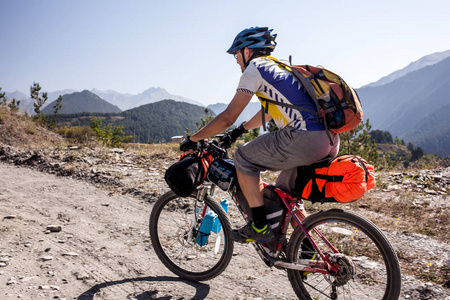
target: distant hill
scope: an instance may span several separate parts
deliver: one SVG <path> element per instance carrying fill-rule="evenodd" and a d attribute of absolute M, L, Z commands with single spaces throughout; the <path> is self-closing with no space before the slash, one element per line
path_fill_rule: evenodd
<path fill-rule="evenodd" d="M 373 129 L 378 129 L 388 131 L 393 135 L 419 146 L 429 153 L 434 153 L 442 155 L 450 155 L 450 135 L 447 129 L 449 124 L 447 120 L 449 113 L 450 96 L 448 92 L 450 88 L 450 57 L 437 63 L 409 73 L 387 84 L 379 86 L 362 88 L 357 90 L 362 102 L 365 118 L 369 118 Z"/>
<path fill-rule="evenodd" d="M 97 114 L 87 113 L 72 115 L 62 115 L 58 116 L 58 124 L 63 124 L 67 126 L 81 126 L 90 124 L 92 118 L 96 116 L 102 119 L 102 124 L 106 124 L 111 123 L 116 126 L 123 125 L 125 133 L 134 137 L 132 142 L 146 143 L 153 142 L 169 142 L 173 136 L 178 136 L 185 135 L 188 128 L 192 132 L 196 131 L 197 127 L 196 123 L 200 121 L 200 118 L 205 117 L 205 107 L 172 100 L 164 100 L 148 104 L 119 113 L 111 114 Z"/>
<path fill-rule="evenodd" d="M 448 119 L 450 115 L 450 102 L 448 105 L 438 108 L 426 115 L 412 128 L 404 135 L 404 139 L 422 147 L 427 153 L 437 153 L 443 156 L 450 156 L 450 123 Z"/>
<path fill-rule="evenodd" d="M 242 122 L 247 121 L 251 118 L 261 109 L 261 105 L 259 101 L 257 102 L 250 102 L 248 106 L 244 109 L 243 113 L 240 115 L 235 123 L 235 125 L 240 125 Z M 213 111 L 214 113 L 219 114 L 225 110 L 228 105 L 228 104 L 221 103 L 217 103 L 217 104 L 210 105 L 209 104 L 207 108 Z"/>
<path fill-rule="evenodd" d="M 117 106 L 123 110 L 127 110 L 133 108 L 138 107 L 145 104 L 154 103 L 163 100 L 167 99 L 171 99 L 176 101 L 189 103 L 201 106 L 203 106 L 202 104 L 196 101 L 176 95 L 169 94 L 165 89 L 158 87 L 152 87 L 139 94 L 134 95 L 130 94 L 122 94 L 111 90 L 107 91 L 103 91 L 96 89 L 91 90 L 91 91 L 107 101 Z"/>
<path fill-rule="evenodd" d="M 123 94 L 112 90 L 104 91 L 96 89 L 92 89 L 90 92 L 96 95 L 121 109 L 122 111 L 140 106 L 146 104 L 153 103 L 167 99 L 194 104 L 199 106 L 203 106 L 202 104 L 194 100 L 171 94 L 164 89 L 159 87 L 151 87 L 143 92 L 135 95 L 124 93 Z M 30 114 L 34 114 L 34 101 L 27 95 L 19 91 L 13 92 L 6 92 L 6 98 L 10 100 L 14 98 L 21 101 L 20 105 L 20 109 Z M 70 89 L 60 91 L 48 92 L 48 99 L 43 106 L 44 109 L 46 106 L 53 107 L 49 105 L 61 95 L 71 94 L 79 91 Z"/>
<path fill-rule="evenodd" d="M 119 108 L 102 99 L 98 96 L 87 90 L 80 92 L 76 92 L 71 94 L 67 94 L 62 96 L 62 107 L 59 111 L 59 114 L 73 114 L 86 112 L 95 113 L 118 113 L 122 111 Z M 46 115 L 50 115 L 54 114 L 54 107 L 56 103 L 56 100 L 51 102 L 43 109 L 42 108 L 42 113 Z"/>

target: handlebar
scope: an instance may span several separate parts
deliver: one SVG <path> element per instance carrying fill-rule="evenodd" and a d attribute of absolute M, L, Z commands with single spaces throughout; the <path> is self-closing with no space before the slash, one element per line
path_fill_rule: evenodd
<path fill-rule="evenodd" d="M 225 145 L 221 139 L 223 135 L 217 135 L 215 139 L 209 140 L 204 140 L 200 141 L 200 145 L 199 150 L 201 153 L 205 151 L 209 154 L 212 154 L 214 157 L 219 158 L 227 157 L 228 156 L 227 151 L 227 149 L 231 147 L 231 145 Z"/>

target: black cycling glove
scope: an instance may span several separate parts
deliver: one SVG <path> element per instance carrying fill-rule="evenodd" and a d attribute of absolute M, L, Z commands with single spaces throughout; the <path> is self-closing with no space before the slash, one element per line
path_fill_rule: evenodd
<path fill-rule="evenodd" d="M 245 129 L 243 125 L 245 122 L 242 123 L 242 124 L 235 128 L 227 132 L 221 139 L 222 144 L 226 147 L 230 147 L 241 135 L 248 132 L 249 131 Z"/>
<path fill-rule="evenodd" d="M 197 150 L 198 149 L 198 145 L 197 142 L 194 142 L 190 140 L 190 136 L 187 136 L 180 144 L 180 151 L 185 152 L 191 149 L 193 150 Z"/>

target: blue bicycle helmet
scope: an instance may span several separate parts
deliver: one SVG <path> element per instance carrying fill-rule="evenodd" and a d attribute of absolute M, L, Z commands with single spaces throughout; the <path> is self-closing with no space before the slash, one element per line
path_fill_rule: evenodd
<path fill-rule="evenodd" d="M 273 51 L 277 43 L 275 41 L 277 34 L 271 35 L 272 29 L 269 30 L 268 27 L 251 27 L 240 32 L 236 37 L 233 42 L 231 47 L 226 52 L 230 54 L 235 54 L 239 50 L 243 49 L 246 47 L 250 49 L 258 49 L 267 50 L 269 53 Z"/>

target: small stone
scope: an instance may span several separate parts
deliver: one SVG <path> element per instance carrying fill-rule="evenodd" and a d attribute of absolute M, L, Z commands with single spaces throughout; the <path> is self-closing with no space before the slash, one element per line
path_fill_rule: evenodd
<path fill-rule="evenodd" d="M 43 285 L 39 286 L 39 289 L 45 290 L 49 290 L 50 288 L 50 287 L 46 285 Z"/>
<path fill-rule="evenodd" d="M 425 193 L 432 195 L 437 195 L 438 193 L 436 191 L 429 189 L 425 189 Z"/>
<path fill-rule="evenodd" d="M 31 247 L 31 244 L 29 243 L 24 244 L 24 247 L 28 247 L 27 248 Z"/>
<path fill-rule="evenodd" d="M 3 257 L 1 259 L 0 257 L 0 262 L 1 262 L 5 263 L 10 261 L 9 258 Z"/>
<path fill-rule="evenodd" d="M 20 279 L 22 281 L 20 282 L 25 282 L 33 280 L 35 277 L 36 279 L 36 276 L 33 276 L 29 277 L 24 277 Z"/>
<path fill-rule="evenodd" d="M 0 262 L 0 267 L 5 267 L 8 265 L 6 263 Z"/>
<path fill-rule="evenodd" d="M 62 226 L 58 225 L 48 225 L 46 229 L 50 231 L 51 232 L 60 232 L 62 230 Z"/>
<path fill-rule="evenodd" d="M 74 274 L 77 280 L 84 280 L 89 278 L 90 276 L 88 274 L 84 273 L 81 273 L 78 272 L 74 273 Z"/>
<path fill-rule="evenodd" d="M 53 259 L 53 257 L 51 256 L 45 256 L 41 258 L 41 260 L 46 261 L 54 260 Z"/>
<path fill-rule="evenodd" d="M 66 252 L 68 253 L 63 253 L 62 256 L 70 256 L 75 257 L 79 255 L 75 252 Z"/>

